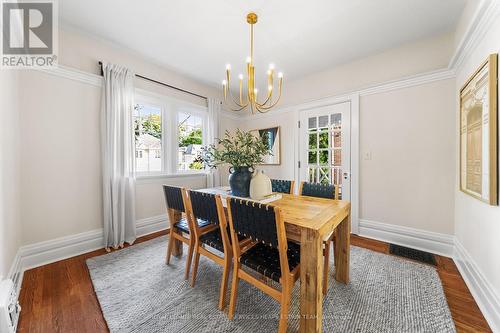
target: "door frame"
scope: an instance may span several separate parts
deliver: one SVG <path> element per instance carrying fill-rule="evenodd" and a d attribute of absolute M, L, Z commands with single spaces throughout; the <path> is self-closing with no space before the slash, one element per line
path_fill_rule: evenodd
<path fill-rule="evenodd" d="M 295 136 L 296 143 L 295 156 L 295 166 L 294 175 L 297 186 L 300 180 L 300 171 L 298 165 L 300 160 L 302 168 L 305 164 L 300 159 L 300 150 L 302 142 L 300 136 L 299 122 L 304 111 L 308 111 L 312 109 L 348 102 L 350 102 L 350 115 L 351 120 L 350 135 L 351 145 L 350 149 L 351 171 L 351 184 L 350 188 L 351 200 L 351 232 L 355 234 L 359 234 L 359 177 L 360 175 L 359 168 L 359 95 L 359 93 L 351 94 L 325 98 L 309 102 L 296 105 L 295 109 L 297 110 L 296 117 L 297 126 Z M 301 126 L 305 126 L 303 123 Z"/>

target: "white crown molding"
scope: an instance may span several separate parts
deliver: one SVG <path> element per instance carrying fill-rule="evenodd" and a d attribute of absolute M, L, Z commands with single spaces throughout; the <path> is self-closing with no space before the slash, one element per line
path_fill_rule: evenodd
<path fill-rule="evenodd" d="M 83 71 L 74 68 L 61 65 L 56 66 L 58 67 L 52 68 L 36 68 L 35 70 L 48 74 L 56 76 L 95 86 L 100 87 L 102 86 L 103 80 L 102 76 L 101 76 Z"/>
<path fill-rule="evenodd" d="M 455 238 L 455 253 L 454 260 L 458 268 L 470 291 L 484 316 L 493 332 L 500 332 L 500 297 L 495 292 L 493 287 L 486 278 L 470 255 L 458 239 Z"/>
<path fill-rule="evenodd" d="M 500 15 L 500 1 L 496 0 L 483 0 L 478 7 L 463 37 L 449 62 L 448 68 L 452 69 L 456 72 L 461 68 L 465 60 L 484 37 L 489 30 L 498 15 Z"/>
<path fill-rule="evenodd" d="M 395 80 L 388 81 L 380 84 L 375 85 L 359 90 L 358 92 L 360 96 L 364 96 L 387 92 L 421 85 L 443 80 L 455 78 L 455 71 L 445 68 L 447 69 L 442 69 L 425 73 L 409 76 Z"/>
<path fill-rule="evenodd" d="M 362 236 L 378 240 L 403 246 L 453 258 L 454 248 L 454 236 L 446 234 L 438 233 L 412 228 L 389 224 L 363 219 L 359 219 L 359 234 Z"/>

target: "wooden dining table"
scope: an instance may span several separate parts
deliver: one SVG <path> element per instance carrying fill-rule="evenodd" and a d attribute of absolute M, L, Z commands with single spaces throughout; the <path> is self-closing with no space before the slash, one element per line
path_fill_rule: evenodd
<path fill-rule="evenodd" d="M 334 279 L 346 285 L 349 281 L 350 249 L 350 231 L 351 227 L 350 211 L 351 205 L 349 201 L 337 200 L 286 194 L 280 194 L 282 198 L 268 203 L 281 208 L 284 219 L 288 239 L 300 243 L 301 252 L 300 267 L 300 332 L 322 332 L 323 276 L 323 243 L 336 229 L 336 237 L 334 245 L 335 271 Z M 209 193 L 221 195 L 222 199 L 229 195 L 227 188 L 222 187 L 199 190 Z M 182 255 L 182 247 L 179 243 L 174 249 L 174 255 Z M 173 219 L 180 219 L 180 215 L 176 215 Z"/>

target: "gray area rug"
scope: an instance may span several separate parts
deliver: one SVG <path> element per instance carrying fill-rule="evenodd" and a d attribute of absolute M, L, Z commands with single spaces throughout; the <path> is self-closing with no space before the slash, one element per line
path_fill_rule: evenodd
<path fill-rule="evenodd" d="M 93 285 L 109 328 L 113 332 L 277 332 L 279 311 L 279 304 L 270 297 L 244 281 L 240 281 L 235 320 L 230 321 L 225 314 L 217 309 L 222 268 L 201 255 L 196 287 L 192 289 L 183 278 L 185 266 L 185 255 L 181 260 L 173 257 L 170 266 L 165 265 L 167 237 L 162 237 L 112 253 L 87 260 Z M 331 278 L 328 294 L 325 298 L 323 312 L 323 332 L 456 332 L 438 274 L 434 268 L 414 262 L 356 247 L 351 247 L 351 282 L 345 286 Z M 298 297 L 300 281 L 296 282 L 290 313 L 289 332 L 298 331 L 298 319 L 299 310 Z"/>

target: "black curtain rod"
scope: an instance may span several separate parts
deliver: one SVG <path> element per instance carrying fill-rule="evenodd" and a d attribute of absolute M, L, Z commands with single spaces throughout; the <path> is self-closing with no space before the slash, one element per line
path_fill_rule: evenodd
<path fill-rule="evenodd" d="M 166 83 L 155 80 L 138 74 L 135 74 L 135 76 L 144 80 L 152 82 L 157 84 L 162 85 L 175 90 L 195 96 L 207 100 L 209 99 L 205 96 L 200 95 L 196 93 L 180 88 L 170 85 Z M 102 63 L 100 60 L 98 63 L 100 67 L 101 71 L 101 77 L 103 74 Z"/>

